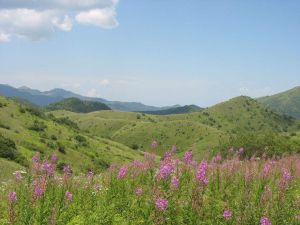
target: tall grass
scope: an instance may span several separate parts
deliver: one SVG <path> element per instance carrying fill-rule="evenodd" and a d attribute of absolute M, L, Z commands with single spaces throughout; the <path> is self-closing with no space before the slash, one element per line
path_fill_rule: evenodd
<path fill-rule="evenodd" d="M 108 170 L 100 174 L 95 174 L 91 171 L 84 175 L 73 175 L 70 166 L 64 166 L 64 173 L 60 174 L 55 171 L 57 158 L 54 154 L 50 159 L 41 159 L 37 156 L 33 157 L 32 164 L 26 174 L 18 172 L 15 173 L 14 181 L 8 183 L 1 189 L 0 224 L 18 224 L 22 225 L 31 224 L 91 225 L 96 224 L 118 224 L 122 225 L 131 224 L 227 224 L 274 224 L 283 225 L 300 224 L 300 157 L 296 155 L 270 159 L 260 158 L 243 159 L 244 150 L 232 154 L 231 158 L 223 160 L 219 154 L 212 159 L 199 162 L 194 161 L 192 152 L 188 151 L 182 159 L 176 157 L 175 153 L 176 149 L 172 148 L 158 163 L 155 153 L 145 153 L 144 159 L 140 161 L 136 160 L 127 165 L 118 165 L 112 164 Z"/>

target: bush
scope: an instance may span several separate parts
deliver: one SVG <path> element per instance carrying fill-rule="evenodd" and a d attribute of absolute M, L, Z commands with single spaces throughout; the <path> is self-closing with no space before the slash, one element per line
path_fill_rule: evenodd
<path fill-rule="evenodd" d="M 60 143 L 58 143 L 58 151 L 62 153 L 62 154 L 66 154 L 65 147 Z"/>
<path fill-rule="evenodd" d="M 84 136 L 78 135 L 77 136 L 76 134 L 75 139 L 81 146 L 87 146 L 88 145 L 87 140 Z"/>
<path fill-rule="evenodd" d="M 38 131 L 44 131 L 47 127 L 44 123 L 44 122 L 36 120 L 35 120 L 33 124 L 28 128 L 29 130 Z"/>
<path fill-rule="evenodd" d="M 139 147 L 138 144 L 133 144 L 132 147 L 132 149 L 136 150 L 140 148 Z"/>
<path fill-rule="evenodd" d="M 0 157 L 5 158 L 12 160 L 13 160 L 17 159 L 18 155 L 18 154 L 15 143 L 12 140 L 1 135 L 0 136 Z"/>

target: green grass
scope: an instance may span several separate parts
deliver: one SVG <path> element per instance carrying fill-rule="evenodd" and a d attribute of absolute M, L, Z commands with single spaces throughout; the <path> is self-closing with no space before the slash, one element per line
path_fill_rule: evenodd
<path fill-rule="evenodd" d="M 5 182 L 6 182 L 13 177 L 13 173 L 16 171 L 20 170 L 24 170 L 24 167 L 23 167 L 17 163 L 12 161 L 0 158 L 0 183 Z"/>
<path fill-rule="evenodd" d="M 212 154 L 220 148 L 228 145 L 229 139 L 235 136 L 251 134 L 255 134 L 259 136 L 263 133 L 273 132 L 280 135 L 289 136 L 288 131 L 296 132 L 300 129 L 299 121 L 281 115 L 267 108 L 258 102 L 248 97 L 240 96 L 198 112 L 183 114 L 158 116 L 160 115 L 149 115 L 141 113 L 106 111 L 95 112 L 86 114 L 78 114 L 65 111 L 56 111 L 52 113 L 59 117 L 68 117 L 76 122 L 82 130 L 96 136 L 108 138 L 126 145 L 130 147 L 138 148 L 142 150 L 148 150 L 152 140 L 157 140 L 159 144 L 159 149 L 160 155 L 174 144 L 179 148 L 179 154 L 189 148 L 193 149 L 197 157 L 202 157 L 203 155 Z M 293 142 L 296 149 L 298 145 L 298 136 L 295 136 Z M 287 142 L 291 141 L 287 139 Z"/>
<path fill-rule="evenodd" d="M 292 89 L 281 93 L 275 94 L 276 95 L 262 97 L 257 99 L 260 102 L 274 110 L 280 113 L 286 114 L 286 115 L 295 117 L 300 119 L 300 87 L 296 87 Z"/>
<path fill-rule="evenodd" d="M 25 107 L 12 100 L 2 97 L 0 97 L 0 101 L 4 106 L 0 108 L 0 134 L 12 140 L 16 143 L 18 151 L 28 160 L 39 151 L 43 155 L 49 155 L 53 152 L 56 152 L 60 155 L 61 163 L 73 165 L 74 171 L 85 171 L 91 168 L 96 170 L 103 169 L 108 166 L 111 162 L 118 161 L 120 162 L 127 161 L 140 156 L 140 152 L 129 148 L 119 143 L 115 143 L 112 141 L 101 138 L 88 134 L 82 134 L 80 130 L 73 129 L 69 127 L 57 123 L 50 119 L 42 113 L 40 117 L 27 110 L 21 110 Z M 36 123 L 45 125 L 45 129 L 38 131 L 32 130 L 31 127 Z M 82 136 L 86 139 L 86 142 L 81 143 L 75 139 L 77 135 Z M 62 148 L 65 152 L 65 153 L 57 151 Z"/>

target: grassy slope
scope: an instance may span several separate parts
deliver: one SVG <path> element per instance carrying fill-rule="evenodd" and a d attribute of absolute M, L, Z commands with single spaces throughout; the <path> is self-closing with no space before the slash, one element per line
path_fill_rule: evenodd
<path fill-rule="evenodd" d="M 184 114 L 159 116 L 136 113 L 105 111 L 86 114 L 79 114 L 62 111 L 53 112 L 58 117 L 67 116 L 76 121 L 81 129 L 88 131 L 94 135 L 108 138 L 122 143 L 130 147 L 137 146 L 141 149 L 145 150 L 149 149 L 149 143 L 155 139 L 160 143 L 159 151 L 161 152 L 169 148 L 172 144 L 176 144 L 180 152 L 185 151 L 189 147 L 194 149 L 196 153 L 200 156 L 206 152 L 210 148 L 214 149 L 219 143 L 228 140 L 229 135 L 233 135 L 242 132 L 262 132 L 270 130 L 275 131 L 286 131 L 295 122 L 286 117 L 281 116 L 268 109 L 256 101 L 248 97 L 241 96 L 216 105 L 199 112 Z"/>
<path fill-rule="evenodd" d="M 206 109 L 201 112 L 197 113 L 185 114 L 180 115 L 168 116 L 167 119 L 174 119 L 194 121 L 200 122 L 207 125 L 211 126 L 228 133 L 247 132 L 245 131 L 251 132 L 268 130 L 283 131 L 289 129 L 287 128 L 295 122 L 290 119 L 280 115 L 268 109 L 261 104 L 254 100 L 248 97 L 241 96 L 229 100 Z"/>
<path fill-rule="evenodd" d="M 285 92 L 279 93 L 271 96 L 261 97 L 263 98 L 258 98 L 258 102 L 259 101 L 272 109 L 284 114 L 295 117 L 296 118 L 300 118 L 300 87 L 296 87 L 292 89 Z"/>
<path fill-rule="evenodd" d="M 48 106 L 47 107 L 48 110 L 66 110 L 74 112 L 82 113 L 86 113 L 95 111 L 104 110 L 110 110 L 110 108 L 106 105 L 105 104 L 100 102 L 86 101 L 81 100 L 77 98 L 68 98 L 59 102 L 53 103 Z"/>
<path fill-rule="evenodd" d="M 139 158 L 141 153 L 131 149 L 119 143 L 97 137 L 85 136 L 87 140 L 87 146 L 84 146 L 78 143 L 75 138 L 79 133 L 79 131 L 73 130 L 68 127 L 58 124 L 47 118 L 40 118 L 28 112 L 22 113 L 20 111 L 20 104 L 13 101 L 0 96 L 0 102 L 8 105 L 0 108 L 0 126 L 1 124 L 0 133 L 16 142 L 18 150 L 27 158 L 31 158 L 38 150 L 47 156 L 58 149 L 58 142 L 65 147 L 66 154 L 59 153 L 60 162 L 71 164 L 75 171 L 84 171 L 90 168 L 99 169 L 107 163 L 115 161 L 127 161 L 135 158 Z M 33 131 L 28 129 L 34 122 L 36 120 L 44 123 L 47 127 L 44 132 Z M 53 140 L 52 136 L 57 137 L 57 140 Z"/>
<path fill-rule="evenodd" d="M 23 170 L 24 168 L 22 166 L 15 162 L 0 158 L 0 183 L 8 180 L 13 177 L 12 173 L 18 170 Z"/>

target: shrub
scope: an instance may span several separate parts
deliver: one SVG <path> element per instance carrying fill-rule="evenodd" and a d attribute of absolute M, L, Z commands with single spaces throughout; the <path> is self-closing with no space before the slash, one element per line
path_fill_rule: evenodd
<path fill-rule="evenodd" d="M 44 130 L 48 127 L 44 124 L 44 122 L 36 120 L 34 120 L 33 124 L 28 128 L 29 130 L 38 131 L 46 131 Z"/>
<path fill-rule="evenodd" d="M 15 160 L 18 156 L 18 154 L 15 143 L 11 139 L 7 138 L 2 135 L 0 135 L 0 157 L 5 158 L 12 160 Z"/>

